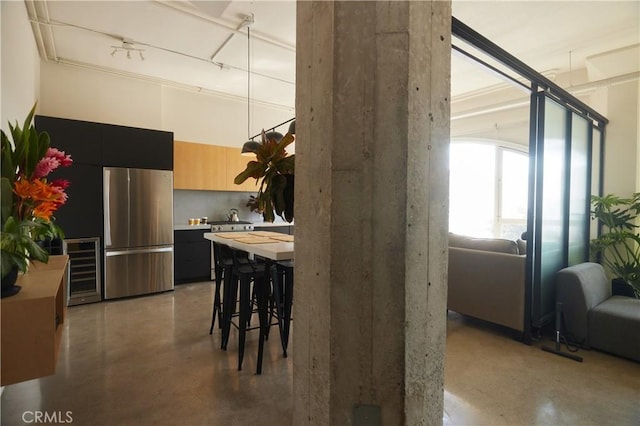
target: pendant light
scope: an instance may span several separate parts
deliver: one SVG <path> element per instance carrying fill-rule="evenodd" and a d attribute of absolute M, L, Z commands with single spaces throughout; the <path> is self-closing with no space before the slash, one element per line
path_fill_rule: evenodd
<path fill-rule="evenodd" d="M 243 144 L 241 155 L 248 156 L 252 156 L 256 154 L 260 145 L 260 143 L 253 140 L 250 135 L 251 117 L 251 105 L 250 101 L 251 83 L 251 69 L 250 64 L 251 60 L 250 39 L 250 25 L 254 22 L 252 14 L 249 20 L 247 16 L 245 20 L 247 23 L 247 137 L 248 141 Z"/>

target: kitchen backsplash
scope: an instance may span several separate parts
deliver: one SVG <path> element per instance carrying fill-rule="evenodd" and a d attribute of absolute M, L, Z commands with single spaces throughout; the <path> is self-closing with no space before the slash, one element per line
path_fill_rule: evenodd
<path fill-rule="evenodd" d="M 230 209 L 234 208 L 238 210 L 239 219 L 243 221 L 258 222 L 263 222 L 262 215 L 250 211 L 246 204 L 250 196 L 256 194 L 249 192 L 202 191 L 188 190 L 174 190 L 174 224 L 188 224 L 188 219 L 207 216 L 210 221 L 222 220 L 226 220 L 226 216 Z M 281 218 L 277 217 L 275 222 L 281 222 L 286 223 Z"/>

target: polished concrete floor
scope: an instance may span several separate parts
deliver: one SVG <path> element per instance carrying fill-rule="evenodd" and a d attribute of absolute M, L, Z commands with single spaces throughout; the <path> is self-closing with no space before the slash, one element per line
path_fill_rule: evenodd
<path fill-rule="evenodd" d="M 69 308 L 56 375 L 5 387 L 1 397 L 1 425 L 6 426 L 33 423 L 38 411 L 68 423 L 86 425 L 291 425 L 292 360 L 282 358 L 277 337 L 268 343 L 261 376 L 255 375 L 257 332 L 249 333 L 243 372 L 237 371 L 237 345 L 233 334 L 227 352 L 219 350 L 219 332 L 208 335 L 212 290 L 208 282 L 180 286 L 173 292 L 152 296 Z M 640 364 L 594 351 L 579 351 L 585 362 L 579 363 L 540 350 L 541 342 L 528 346 L 513 340 L 501 330 L 449 313 L 447 337 L 444 425 L 640 425 Z"/>

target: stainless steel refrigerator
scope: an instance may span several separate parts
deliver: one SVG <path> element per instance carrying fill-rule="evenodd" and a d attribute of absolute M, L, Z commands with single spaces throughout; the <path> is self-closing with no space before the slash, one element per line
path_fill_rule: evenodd
<path fill-rule="evenodd" d="M 105 299 L 109 299 L 167 291 L 174 289 L 173 262 L 173 171 L 106 167 L 103 169 L 104 201 L 104 233 Z"/>

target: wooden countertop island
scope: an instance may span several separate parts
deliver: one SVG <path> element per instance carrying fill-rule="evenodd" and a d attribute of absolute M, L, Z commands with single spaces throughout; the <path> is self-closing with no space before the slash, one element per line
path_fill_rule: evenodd
<path fill-rule="evenodd" d="M 22 287 L 20 292 L 13 296 L 1 299 L 1 325 L 0 348 L 1 365 L 0 378 L 2 386 L 54 374 L 66 313 L 66 296 L 68 255 L 50 256 L 48 264 L 37 262 L 31 264 L 27 273 L 19 276 L 16 284 Z"/>

